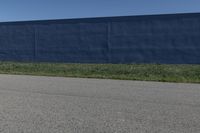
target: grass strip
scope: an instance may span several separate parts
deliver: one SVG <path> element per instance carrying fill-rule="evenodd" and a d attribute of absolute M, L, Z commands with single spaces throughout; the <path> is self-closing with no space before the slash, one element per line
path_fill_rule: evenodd
<path fill-rule="evenodd" d="M 175 65 L 153 64 L 76 64 L 54 63 L 29 63 L 7 62 L 0 62 L 0 73 L 3 74 L 7 74 L 30 75 L 52 76 L 69 77 L 92 78 L 112 79 L 129 80 L 154 81 L 171 82 L 194 83 L 200 83 L 200 65 Z"/>

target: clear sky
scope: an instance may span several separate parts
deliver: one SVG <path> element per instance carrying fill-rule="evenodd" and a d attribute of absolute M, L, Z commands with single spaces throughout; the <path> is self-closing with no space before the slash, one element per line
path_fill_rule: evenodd
<path fill-rule="evenodd" d="M 200 12 L 200 0 L 0 0 L 0 21 L 14 21 L 27 20 L 50 19 L 76 18 L 92 17 L 113 16 L 135 15 L 154 14 L 184 13 L 193 12 Z"/>

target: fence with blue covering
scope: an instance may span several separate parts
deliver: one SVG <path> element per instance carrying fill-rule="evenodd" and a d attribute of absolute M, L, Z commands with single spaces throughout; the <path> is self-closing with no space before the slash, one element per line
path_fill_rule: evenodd
<path fill-rule="evenodd" d="M 150 63 L 173 64 L 200 64 L 200 13 L 189 13 L 187 14 L 152 15 L 138 16 L 110 17 L 77 19 L 55 20 L 35 21 L 13 22 L 0 22 L 0 61 L 16 61 L 39 62 L 54 62 L 77 63 Z"/>

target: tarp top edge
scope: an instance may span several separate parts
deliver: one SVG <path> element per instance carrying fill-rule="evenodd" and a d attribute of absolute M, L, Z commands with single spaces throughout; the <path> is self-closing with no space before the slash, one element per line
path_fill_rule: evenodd
<path fill-rule="evenodd" d="M 79 18 L 61 19 L 56 19 L 38 20 L 16 21 L 0 22 L 0 25 L 7 25 L 24 24 L 41 24 L 58 23 L 76 23 L 87 22 L 85 23 L 93 22 L 97 23 L 98 22 L 115 21 L 122 21 L 138 19 L 150 19 L 159 18 L 163 19 L 167 18 L 171 18 L 178 17 L 176 18 L 183 17 L 200 17 L 200 13 L 175 13 L 173 14 L 162 14 L 144 15 L 135 15 L 123 16 L 119 16 L 101 17 L 97 17 L 83 18 Z"/>

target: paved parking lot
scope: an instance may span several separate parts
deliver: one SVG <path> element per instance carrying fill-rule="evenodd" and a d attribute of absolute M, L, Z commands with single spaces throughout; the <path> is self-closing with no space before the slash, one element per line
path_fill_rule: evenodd
<path fill-rule="evenodd" d="M 0 75 L 0 132 L 4 133 L 200 133 L 200 84 L 187 84 L 165 83 L 150 82 L 130 81 L 110 80 L 88 79 L 71 78 L 49 77 L 7 75 Z"/>

